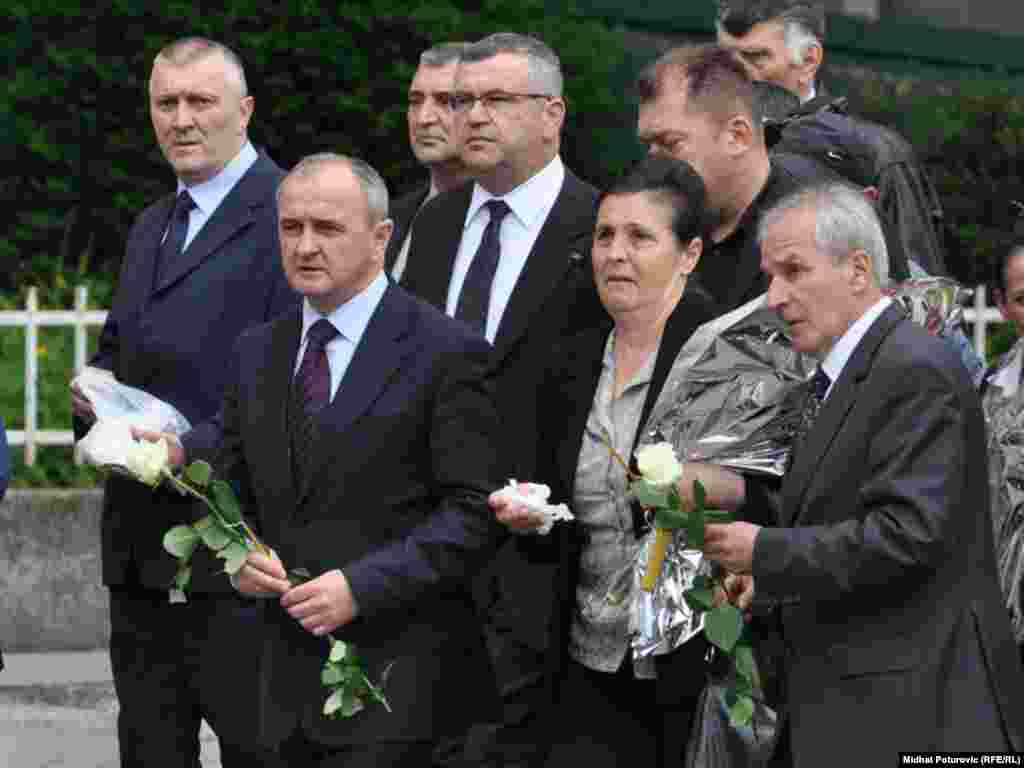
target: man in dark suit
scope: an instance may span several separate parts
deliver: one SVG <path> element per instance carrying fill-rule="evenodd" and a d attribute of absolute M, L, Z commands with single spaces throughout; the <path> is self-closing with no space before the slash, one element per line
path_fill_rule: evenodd
<path fill-rule="evenodd" d="M 879 289 L 888 268 L 885 241 L 876 213 L 860 190 L 834 183 L 796 193 L 765 215 L 759 232 L 764 270 L 771 278 L 767 300 L 791 326 L 794 348 L 821 358 L 806 416 L 809 429 L 796 441 L 793 463 L 783 482 L 779 526 L 761 528 L 748 522 L 708 526 L 705 553 L 754 588 L 761 599 L 773 600 L 785 648 L 782 718 L 777 764 L 803 767 L 893 764 L 901 751 L 1006 751 L 1024 748 L 1024 680 L 998 590 L 988 500 L 984 423 L 979 399 L 950 347 L 913 324 Z"/>
<path fill-rule="evenodd" d="M 728 50 L 715 46 L 685 46 L 669 50 L 641 74 L 638 83 L 639 97 L 638 138 L 654 152 L 664 153 L 691 164 L 704 179 L 713 221 L 710 239 L 694 275 L 723 311 L 730 311 L 764 293 L 768 283 L 761 271 L 756 231 L 759 214 L 785 195 L 821 177 L 813 164 L 801 170 L 773 162 L 769 157 L 761 116 L 761 107 L 752 82 L 741 62 Z"/>
<path fill-rule="evenodd" d="M 528 479 L 536 474 L 536 382 L 540 362 L 558 339 L 609 320 L 596 295 L 589 255 L 598 192 L 564 167 L 558 153 L 566 106 L 562 96 L 563 80 L 558 56 L 542 41 L 500 32 L 465 48 L 456 72 L 454 106 L 462 156 L 475 181 L 426 203 L 417 219 L 403 286 L 474 328 L 492 343 L 509 460 L 517 478 Z M 529 566 L 511 543 L 503 548 L 489 576 L 478 585 L 499 681 L 507 704 L 506 721 L 515 721 L 528 730 L 540 692 L 549 613 L 537 596 L 551 590 L 554 570 Z M 506 734 L 522 752 L 534 751 L 541 740 L 531 733 L 516 736 L 511 728 Z"/>
<path fill-rule="evenodd" d="M 274 194 L 283 172 L 247 141 L 247 126 L 254 107 L 238 56 L 219 43 L 191 37 L 168 46 L 155 57 L 149 87 L 151 120 L 162 151 L 178 178 L 178 190 L 143 211 L 130 232 L 116 295 L 91 365 L 108 370 L 123 384 L 140 388 L 178 408 L 193 428 L 171 444 L 173 463 L 212 455 L 220 434 L 215 420 L 226 379 L 224 362 L 240 332 L 296 304 L 279 264 Z M 106 481 L 102 527 L 103 579 L 110 589 L 112 670 L 120 704 L 118 728 L 122 766 L 197 766 L 200 720 L 205 718 L 219 736 L 224 766 L 252 766 L 261 759 L 247 748 L 256 713 L 253 707 L 260 613 L 236 595 L 213 558 L 195 564 L 188 600 L 173 589 L 176 561 L 161 548 L 163 533 L 175 524 L 199 519 L 200 506 L 165 489 L 154 490 L 123 477 L 113 476 Z M 73 391 L 76 416 L 87 422 L 94 418 L 90 404 Z"/>
<path fill-rule="evenodd" d="M 397 282 L 404 272 L 410 247 L 412 222 L 423 204 L 437 195 L 461 185 L 467 178 L 467 171 L 461 157 L 453 123 L 454 115 L 451 104 L 456 66 L 466 43 L 442 43 L 422 52 L 418 68 L 409 87 L 407 115 L 410 145 L 418 162 L 429 171 L 429 179 L 393 201 L 390 206 L 389 217 L 393 223 L 393 230 L 385 255 L 385 268 Z"/>
<path fill-rule="evenodd" d="M 237 346 L 224 409 L 224 443 L 220 465 L 241 490 L 244 504 L 280 560 L 251 554 L 238 579 L 239 590 L 248 595 L 281 594 L 280 605 L 268 605 L 271 636 L 263 739 L 278 745 L 288 764 L 340 767 L 429 766 L 434 741 L 496 708 L 498 701 L 484 643 L 466 583 L 491 553 L 500 534 L 488 515 L 486 497 L 504 480 L 496 452 L 501 436 L 488 365 L 489 347 L 477 334 L 389 282 L 383 272 L 383 254 L 392 227 L 387 217 L 387 191 L 377 172 L 359 160 L 324 153 L 302 160 L 281 185 L 279 204 L 282 257 L 290 284 L 305 297 L 303 308 L 243 334 Z M 374 681 L 391 665 L 385 689 L 391 711 L 374 704 L 351 719 L 330 720 L 321 714 L 325 696 L 319 673 L 327 653 L 326 632 L 355 645 Z M 307 570 L 313 579 L 293 589 L 281 564 Z"/>

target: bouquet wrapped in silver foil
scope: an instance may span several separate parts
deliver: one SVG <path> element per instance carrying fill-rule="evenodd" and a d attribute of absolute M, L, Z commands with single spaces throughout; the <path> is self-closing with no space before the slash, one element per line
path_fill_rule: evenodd
<path fill-rule="evenodd" d="M 790 446 L 798 428 L 807 391 L 807 382 L 816 367 L 815 359 L 794 351 L 784 322 L 761 297 L 699 328 L 681 350 L 668 375 L 639 441 L 640 445 L 669 441 L 682 461 L 707 461 L 745 472 L 781 477 L 787 468 Z M 703 613 L 695 613 L 682 597 L 698 574 L 707 574 L 710 569 L 699 550 L 687 548 L 685 531 L 676 530 L 653 592 L 639 589 L 655 533 L 649 532 L 633 564 L 630 621 L 634 659 L 671 652 L 698 633 L 703 627 Z"/>
<path fill-rule="evenodd" d="M 1024 644 L 1024 597 L 1021 592 L 1024 575 L 1024 392 L 1020 391 L 1021 358 L 1024 354 L 1024 340 L 1020 340 L 1005 357 L 995 372 L 984 398 L 984 407 L 988 429 L 992 518 L 1000 582 L 1017 643 Z"/>
<path fill-rule="evenodd" d="M 946 277 L 926 277 L 910 279 L 894 286 L 889 295 L 903 307 L 912 321 L 939 337 L 950 337 L 961 325 L 963 318 L 963 308 L 962 303 L 972 295 L 973 291 Z"/>

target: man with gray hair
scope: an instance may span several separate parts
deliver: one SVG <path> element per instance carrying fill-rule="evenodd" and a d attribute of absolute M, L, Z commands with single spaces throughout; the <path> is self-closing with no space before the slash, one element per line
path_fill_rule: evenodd
<path fill-rule="evenodd" d="M 429 173 L 429 179 L 393 201 L 390 210 L 394 228 L 385 256 L 385 267 L 396 281 L 400 280 L 406 265 L 411 239 L 412 223 L 423 204 L 437 195 L 460 185 L 468 179 L 468 172 L 461 158 L 458 138 L 455 132 L 452 99 L 456 66 L 467 43 L 448 42 L 436 45 L 423 52 L 408 92 L 407 117 L 410 145 L 417 160 Z"/>
<path fill-rule="evenodd" d="M 609 320 L 597 297 L 590 261 L 590 245 L 596 213 L 597 191 L 565 167 L 558 153 L 566 110 L 559 57 L 541 40 L 513 33 L 496 33 L 464 49 L 456 71 L 453 104 L 463 161 L 475 181 L 427 202 L 417 218 L 403 286 L 474 329 L 491 342 L 511 477 L 536 477 L 536 379 L 546 355 L 559 339 Z M 497 735 L 502 766 L 540 748 L 536 710 L 543 698 L 542 682 L 550 612 L 548 596 L 553 588 L 554 567 L 526 563 L 511 541 L 477 587 L 499 682 L 506 702 L 506 724 L 516 724 Z"/>
<path fill-rule="evenodd" d="M 192 425 L 188 433 L 169 437 L 173 464 L 214 456 L 219 436 L 217 417 L 228 375 L 223 363 L 241 332 L 295 305 L 295 296 L 285 281 L 278 252 L 274 193 L 283 172 L 248 140 L 247 129 L 255 107 L 239 57 L 229 47 L 205 38 L 185 38 L 166 46 L 155 57 L 149 82 L 149 111 L 156 140 L 176 179 L 176 189 L 140 213 L 129 234 L 116 294 L 91 365 L 178 408 Z M 195 768 L 199 759 L 199 728 L 204 718 L 218 735 L 223 766 L 246 768 L 264 762 L 252 743 L 262 630 L 262 612 L 233 593 L 219 561 L 201 551 L 194 560 L 188 596 L 175 588 L 176 561 L 160 546 L 165 532 L 175 524 L 193 522 L 206 514 L 199 503 L 163 488 L 154 489 L 114 474 L 105 481 L 102 533 L 103 582 L 110 590 L 112 672 L 119 701 L 118 732 L 121 766 Z M 78 435 L 95 417 L 91 403 L 75 390 L 71 391 Z"/>
<path fill-rule="evenodd" d="M 818 78 L 823 61 L 826 30 L 824 4 L 805 0 L 718 0 L 717 36 L 719 44 L 737 53 L 753 79 L 776 83 L 794 92 L 803 104 L 793 112 L 794 130 L 784 129 L 776 151 L 811 154 L 828 166 L 830 159 L 851 155 L 869 171 L 866 184 L 877 188 L 879 210 L 886 219 L 895 246 L 928 274 L 946 274 L 946 234 L 941 203 L 933 184 L 910 144 L 893 129 L 848 115 L 845 99 L 832 99 Z"/>
<path fill-rule="evenodd" d="M 473 718 L 493 716 L 499 701 L 467 584 L 492 553 L 500 532 L 487 511 L 487 494 L 504 483 L 504 470 L 496 451 L 502 437 L 488 369 L 490 346 L 477 334 L 387 280 L 383 256 L 391 231 L 386 187 L 376 171 L 359 159 L 322 153 L 302 160 L 281 183 L 278 202 L 281 254 L 288 282 L 303 298 L 302 307 L 245 333 L 235 348 L 224 403 L 220 474 L 231 479 L 274 558 L 251 552 L 235 583 L 240 592 L 251 597 L 274 597 L 265 603 L 268 641 L 259 740 L 277 749 L 286 765 L 357 768 L 421 768 L 430 764 L 435 740 L 466 727 Z M 356 718 L 324 715 L 323 664 L 331 647 L 327 635 L 352 645 L 371 681 L 381 684 L 388 708 L 368 698 Z M 303 569 L 309 578 L 298 585 L 290 577 Z"/>
<path fill-rule="evenodd" d="M 792 464 L 783 481 L 778 526 L 767 528 L 744 522 L 707 526 L 705 554 L 732 574 L 727 583 L 741 608 L 747 608 L 754 593 L 771 605 L 784 647 L 780 736 L 773 765 L 804 767 L 894 765 L 902 751 L 1010 751 L 1024 748 L 1024 681 L 997 582 L 988 499 L 984 420 L 974 386 L 948 346 L 911 322 L 880 290 L 888 269 L 885 239 L 874 208 L 859 189 L 835 183 L 796 192 L 765 213 L 759 229 L 763 269 L 770 279 L 767 301 L 790 325 L 794 349 L 820 358 L 808 404 L 806 431 L 796 439 Z M 745 498 L 742 479 L 734 498 Z"/>

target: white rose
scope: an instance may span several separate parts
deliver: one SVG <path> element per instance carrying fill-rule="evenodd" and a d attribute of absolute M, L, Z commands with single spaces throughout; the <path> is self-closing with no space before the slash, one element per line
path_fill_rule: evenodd
<path fill-rule="evenodd" d="M 671 444 L 666 442 L 642 446 L 635 454 L 638 468 L 644 479 L 657 486 L 666 486 L 676 483 L 682 475 L 682 467 Z"/>
<path fill-rule="evenodd" d="M 141 482 L 154 487 L 159 484 L 168 465 L 168 447 L 165 439 L 161 439 L 157 442 L 141 441 L 136 442 L 128 453 L 126 465 L 127 469 Z"/>

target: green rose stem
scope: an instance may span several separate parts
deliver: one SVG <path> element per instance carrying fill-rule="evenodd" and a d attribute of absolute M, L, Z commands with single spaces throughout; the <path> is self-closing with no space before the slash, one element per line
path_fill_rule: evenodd
<path fill-rule="evenodd" d="M 176 587 L 184 592 L 191 579 L 190 559 L 200 542 L 214 552 L 217 557 L 225 560 L 224 572 L 234 576 L 243 568 L 249 551 L 256 551 L 271 559 L 277 556 L 256 535 L 242 517 L 240 505 L 230 485 L 222 480 L 212 479 L 212 467 L 204 461 L 196 461 L 189 465 L 179 478 L 166 468 L 162 469 L 161 478 L 169 481 L 177 491 L 200 499 L 210 511 L 209 515 L 193 524 L 174 526 L 164 535 L 163 548 L 179 560 L 179 568 L 175 580 Z M 329 652 L 321 674 L 322 685 L 330 692 L 323 708 L 324 717 L 349 718 L 364 709 L 368 700 L 376 701 L 392 712 L 383 690 L 392 665 L 385 668 L 378 683 L 374 684 L 366 675 L 355 647 L 328 634 Z M 312 576 L 302 568 L 288 571 L 289 584 L 296 586 L 309 581 Z"/>
<path fill-rule="evenodd" d="M 693 611 L 704 613 L 704 631 L 706 639 L 729 659 L 734 675 L 724 690 L 731 723 L 736 727 L 746 727 L 752 723 L 757 703 L 763 705 L 763 699 L 755 695 L 761 684 L 753 653 L 752 637 L 740 609 L 725 600 L 715 606 L 714 591 L 716 586 L 725 591 L 724 579 L 697 575 L 691 588 L 684 592 L 684 599 Z M 630 491 L 647 514 L 653 514 L 654 540 L 649 548 L 647 565 L 641 580 L 641 588 L 651 593 L 655 590 L 669 545 L 677 529 L 685 529 L 688 547 L 703 551 L 705 525 L 709 522 L 719 523 L 730 522 L 733 516 L 727 511 L 706 509 L 706 490 L 698 479 L 693 481 L 693 504 L 683 501 L 676 486 L 667 487 L 655 485 L 630 469 L 626 461 L 614 448 L 606 435 L 605 442 L 611 455 L 624 469 L 630 485 Z M 753 734 L 758 739 L 756 727 Z"/>

